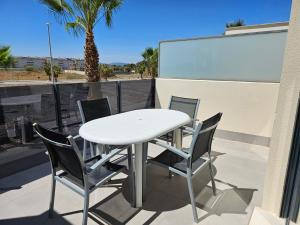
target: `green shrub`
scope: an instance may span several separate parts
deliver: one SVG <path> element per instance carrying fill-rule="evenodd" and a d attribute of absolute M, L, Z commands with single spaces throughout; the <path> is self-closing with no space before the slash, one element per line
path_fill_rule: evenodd
<path fill-rule="evenodd" d="M 44 63 L 44 67 L 43 68 L 49 79 L 50 81 L 51 79 L 51 67 L 50 63 L 46 60 Z M 56 65 L 54 65 L 52 66 L 53 72 L 53 74 L 56 81 L 58 77 L 58 75 L 62 73 L 62 71 L 60 67 Z"/>
<path fill-rule="evenodd" d="M 25 66 L 25 70 L 28 72 L 32 72 L 35 71 L 33 67 L 31 66 Z"/>
<path fill-rule="evenodd" d="M 107 79 L 107 78 L 112 76 L 114 75 L 114 71 L 113 71 L 112 67 L 106 64 L 100 64 L 99 66 L 100 74 L 101 78 Z"/>

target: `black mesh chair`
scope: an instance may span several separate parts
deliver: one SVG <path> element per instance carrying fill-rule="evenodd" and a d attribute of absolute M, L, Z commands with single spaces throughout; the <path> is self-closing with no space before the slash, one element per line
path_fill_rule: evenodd
<path fill-rule="evenodd" d="M 82 122 L 83 123 L 85 123 L 95 119 L 101 118 L 112 115 L 111 110 L 110 104 L 108 99 L 106 96 L 106 98 L 90 100 L 78 100 L 77 102 Z M 87 143 L 86 139 L 85 141 L 84 139 L 83 155 L 84 159 L 86 157 Z M 92 157 L 94 154 L 94 147 L 92 143 L 90 143 L 90 150 Z M 108 147 L 110 148 L 114 148 L 114 146 L 112 147 Z"/>
<path fill-rule="evenodd" d="M 109 162 L 112 157 L 124 150 L 125 149 L 120 148 L 112 150 L 109 154 L 102 156 L 98 155 L 87 160 L 83 160 L 79 149 L 73 137 L 63 135 L 47 129 L 35 123 L 33 126 L 35 131 L 42 139 L 47 148 L 52 168 L 52 184 L 51 197 L 49 211 L 49 217 L 53 216 L 56 181 L 58 181 L 84 197 L 84 202 L 83 219 L 82 224 L 87 225 L 87 220 L 89 204 L 89 194 L 101 185 L 107 182 L 114 176 L 125 169 L 125 166 L 120 165 Z M 129 165 L 132 165 L 131 148 L 128 148 L 128 153 L 130 157 L 128 157 Z"/>
<path fill-rule="evenodd" d="M 200 102 L 200 100 L 198 99 L 186 98 L 174 96 L 171 96 L 168 109 L 180 111 L 185 113 L 189 115 L 192 120 L 190 123 L 182 127 L 182 134 L 183 136 L 192 135 L 193 132 L 196 126 L 196 123 L 197 119 L 196 119 Z M 160 139 L 168 142 L 172 144 L 173 146 L 174 140 L 174 136 L 173 132 L 170 132 L 158 138 Z"/>
<path fill-rule="evenodd" d="M 190 148 L 186 149 L 178 149 L 165 143 L 158 140 L 151 141 L 154 143 L 167 149 L 160 154 L 156 157 L 147 161 L 151 163 L 168 168 L 172 172 L 187 178 L 188 187 L 193 211 L 194 220 L 197 224 L 198 220 L 192 182 L 192 177 L 200 171 L 204 166 L 209 165 L 211 182 L 214 195 L 216 194 L 216 189 L 213 174 L 212 168 L 211 153 L 211 146 L 215 130 L 222 116 L 222 113 L 219 113 L 214 116 L 198 124 L 193 136 L 192 142 Z M 204 157 L 207 152 L 208 157 Z"/>

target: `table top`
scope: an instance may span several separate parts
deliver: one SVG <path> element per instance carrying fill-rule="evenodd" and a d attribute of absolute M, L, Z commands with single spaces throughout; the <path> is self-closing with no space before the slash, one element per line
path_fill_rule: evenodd
<path fill-rule="evenodd" d="M 110 145 L 119 145 L 134 144 L 146 142 L 187 124 L 191 121 L 191 118 L 185 113 L 179 111 L 164 109 L 142 109 L 118 114 L 94 120 L 88 122 L 82 125 L 79 131 L 81 137 L 91 142 Z"/>

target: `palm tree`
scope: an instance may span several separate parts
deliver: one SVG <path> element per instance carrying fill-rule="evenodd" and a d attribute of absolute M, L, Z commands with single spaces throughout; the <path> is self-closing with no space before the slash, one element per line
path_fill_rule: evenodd
<path fill-rule="evenodd" d="M 50 10 L 56 15 L 60 22 L 64 23 L 67 31 L 72 31 L 76 35 L 80 34 L 85 33 L 85 45 L 84 49 L 85 67 L 85 72 L 87 76 L 87 80 L 90 82 L 95 82 L 99 80 L 100 76 L 98 68 L 99 60 L 99 55 L 95 44 L 94 37 L 94 29 L 96 25 L 101 19 L 105 19 L 106 27 L 111 27 L 112 23 L 112 19 L 113 13 L 122 5 L 122 0 L 73 0 L 69 1 L 65 0 L 39 0 L 44 4 L 48 6 Z"/>
<path fill-rule="evenodd" d="M 142 61 L 136 64 L 136 73 L 137 71 L 140 75 L 140 78 L 143 79 L 143 75 L 146 69 L 146 65 L 144 61 Z"/>
<path fill-rule="evenodd" d="M 142 54 L 143 59 L 144 57 L 144 62 L 145 62 L 148 73 L 153 79 L 157 74 L 158 56 L 158 49 L 154 49 L 150 47 L 147 47 Z"/>
<path fill-rule="evenodd" d="M 10 47 L 8 46 L 3 46 L 1 47 L 0 45 L 0 67 L 4 67 L 6 69 L 9 67 L 14 65 L 14 60 L 10 52 Z"/>
<path fill-rule="evenodd" d="M 153 51 L 153 54 L 150 60 L 151 64 L 151 68 L 152 78 L 156 77 L 158 74 L 158 50 L 156 47 Z"/>
<path fill-rule="evenodd" d="M 144 63 L 145 62 L 148 74 L 149 75 L 151 76 L 151 63 L 150 61 L 152 60 L 150 60 L 152 56 L 154 51 L 153 52 L 153 48 L 149 47 L 145 49 L 143 53 L 142 51 L 142 54 L 141 54 L 144 59 Z"/>
<path fill-rule="evenodd" d="M 110 66 L 106 64 L 100 64 L 99 67 L 100 72 L 104 79 L 107 80 L 107 78 L 112 76 L 114 73 L 113 68 Z"/>
<path fill-rule="evenodd" d="M 235 27 L 241 26 L 245 26 L 245 23 L 243 19 L 239 19 L 233 22 L 226 23 L 226 28 Z"/>

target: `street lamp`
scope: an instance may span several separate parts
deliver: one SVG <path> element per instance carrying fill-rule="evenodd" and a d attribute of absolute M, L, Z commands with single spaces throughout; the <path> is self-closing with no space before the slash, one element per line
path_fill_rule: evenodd
<path fill-rule="evenodd" d="M 49 46 L 50 60 L 50 67 L 51 75 L 51 79 L 54 84 L 55 81 L 53 72 L 52 61 L 52 51 L 51 44 L 50 29 L 50 23 L 46 23 L 48 31 L 48 42 Z"/>

